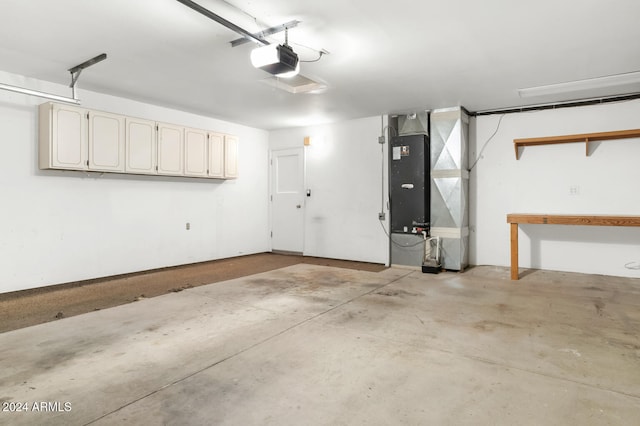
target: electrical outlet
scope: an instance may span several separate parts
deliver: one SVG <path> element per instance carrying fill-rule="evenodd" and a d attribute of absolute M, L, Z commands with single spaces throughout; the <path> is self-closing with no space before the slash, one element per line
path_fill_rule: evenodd
<path fill-rule="evenodd" d="M 378 219 L 381 220 L 386 220 L 386 214 L 383 212 L 379 213 L 378 214 Z"/>
<path fill-rule="evenodd" d="M 379 136 L 378 139 L 378 143 L 380 144 L 384 144 L 385 142 L 385 136 Z"/>
<path fill-rule="evenodd" d="M 186 230 L 190 230 L 190 224 L 188 221 L 186 224 Z"/>
<path fill-rule="evenodd" d="M 569 189 L 569 195 L 579 195 L 580 193 L 580 187 L 576 185 L 571 185 Z"/>

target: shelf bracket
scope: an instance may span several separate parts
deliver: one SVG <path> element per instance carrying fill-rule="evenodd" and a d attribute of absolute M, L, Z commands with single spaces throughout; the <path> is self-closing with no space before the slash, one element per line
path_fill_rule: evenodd
<path fill-rule="evenodd" d="M 589 137 L 585 138 L 585 156 L 589 156 Z"/>

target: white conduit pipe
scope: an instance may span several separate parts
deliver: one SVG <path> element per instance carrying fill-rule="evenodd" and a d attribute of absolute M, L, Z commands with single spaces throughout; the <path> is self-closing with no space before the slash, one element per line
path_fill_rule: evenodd
<path fill-rule="evenodd" d="M 66 103 L 78 105 L 80 104 L 80 100 L 76 99 L 53 94 L 42 92 L 40 91 L 13 86 L 0 83 L 0 89 L 14 92 L 47 99 Z"/>

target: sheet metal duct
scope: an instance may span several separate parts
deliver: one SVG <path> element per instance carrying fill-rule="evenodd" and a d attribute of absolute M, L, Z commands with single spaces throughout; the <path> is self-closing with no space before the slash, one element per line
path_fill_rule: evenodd
<path fill-rule="evenodd" d="M 427 111 L 417 113 L 398 116 L 398 136 L 421 134 L 424 135 L 429 135 L 429 112 Z"/>
<path fill-rule="evenodd" d="M 431 200 L 430 217 L 431 229 L 430 236 L 441 236 L 441 252 L 443 268 L 451 270 L 463 270 L 468 264 L 469 223 L 468 204 L 469 174 L 468 169 L 468 139 L 469 119 L 462 107 L 433 110 L 430 118 L 431 158 Z"/>

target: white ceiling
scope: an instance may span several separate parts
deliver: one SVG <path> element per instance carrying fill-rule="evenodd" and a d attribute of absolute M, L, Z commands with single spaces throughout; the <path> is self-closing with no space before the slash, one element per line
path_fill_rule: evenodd
<path fill-rule="evenodd" d="M 289 33 L 289 43 L 304 61 L 315 59 L 320 48 L 331 52 L 316 63 L 302 63 L 302 74 L 324 81 L 329 88 L 321 94 L 291 94 L 259 82 L 270 75 L 251 67 L 249 56 L 253 43 L 233 48 L 228 43 L 240 36 L 174 0 L 0 0 L 0 70 L 58 83 L 70 84 L 69 68 L 104 52 L 109 59 L 84 70 L 78 84 L 80 99 L 82 88 L 206 115 L 266 129 L 307 125 L 389 113 L 399 113 L 461 105 L 472 111 L 512 107 L 563 100 L 640 91 L 640 85 L 595 92 L 522 99 L 516 89 L 640 70 L 640 3 L 636 0 L 539 0 L 533 1 L 479 0 L 332 0 L 310 1 L 278 0 L 195 0 L 203 6 L 252 32 L 296 19 L 303 22 Z M 283 42 L 282 33 L 268 40 Z"/>

